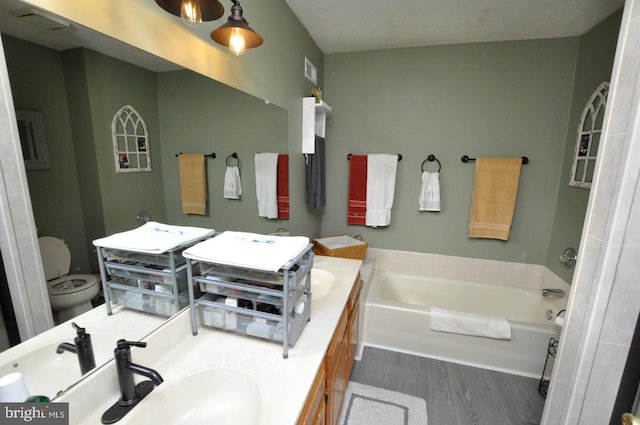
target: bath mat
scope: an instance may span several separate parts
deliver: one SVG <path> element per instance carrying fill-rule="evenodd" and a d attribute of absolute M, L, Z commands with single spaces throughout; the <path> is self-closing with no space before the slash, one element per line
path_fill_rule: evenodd
<path fill-rule="evenodd" d="M 354 382 L 349 382 L 347 387 L 343 406 L 339 421 L 339 425 L 427 425 L 427 418 L 426 403 L 424 399 L 401 393 L 361 384 Z"/>

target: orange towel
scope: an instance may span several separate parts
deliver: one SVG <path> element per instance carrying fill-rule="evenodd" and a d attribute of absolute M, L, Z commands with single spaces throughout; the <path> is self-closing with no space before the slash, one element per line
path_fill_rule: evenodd
<path fill-rule="evenodd" d="M 290 215 L 289 204 L 289 174 L 288 170 L 289 158 L 289 154 L 279 154 L 277 164 L 277 183 L 276 187 L 277 191 L 278 219 L 284 219 L 288 220 Z"/>
<path fill-rule="evenodd" d="M 469 226 L 469 238 L 484 238 L 508 240 L 516 202 L 522 159 L 518 158 L 476 158 L 475 176 Z"/>
<path fill-rule="evenodd" d="M 349 172 L 349 188 L 348 201 L 347 224 L 358 225 L 366 225 L 366 206 L 367 184 L 367 155 L 351 155 L 349 161 L 350 161 Z"/>
<path fill-rule="evenodd" d="M 185 214 L 189 214 L 206 215 L 207 211 L 206 177 L 205 158 L 204 154 L 179 154 L 180 181 L 181 189 L 182 211 Z"/>

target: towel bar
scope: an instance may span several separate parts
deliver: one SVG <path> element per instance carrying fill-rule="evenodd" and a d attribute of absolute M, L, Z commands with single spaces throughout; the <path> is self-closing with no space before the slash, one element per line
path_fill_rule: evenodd
<path fill-rule="evenodd" d="M 475 161 L 476 159 L 477 158 L 472 158 L 467 155 L 463 155 L 461 158 L 461 162 L 466 163 L 470 161 Z M 529 160 L 528 157 L 524 156 L 520 158 L 522 158 L 522 164 L 528 164 Z"/>
<path fill-rule="evenodd" d="M 442 167 L 440 162 L 433 154 L 429 154 L 427 158 L 422 162 L 421 169 L 424 173 L 424 166 L 427 161 L 430 162 L 436 161 L 438 164 L 438 168 L 437 172 L 440 172 Z"/>
<path fill-rule="evenodd" d="M 397 154 L 398 158 L 398 161 L 401 161 L 403 157 L 402 156 L 401 154 Z M 350 157 L 354 154 L 349 153 L 347 156 L 347 159 L 350 160 Z"/>
<path fill-rule="evenodd" d="M 216 158 L 216 156 L 217 156 L 215 152 L 214 152 L 210 154 L 203 154 L 203 156 L 211 158 Z M 184 153 L 180 152 L 179 153 L 174 155 L 177 157 L 182 154 Z"/>

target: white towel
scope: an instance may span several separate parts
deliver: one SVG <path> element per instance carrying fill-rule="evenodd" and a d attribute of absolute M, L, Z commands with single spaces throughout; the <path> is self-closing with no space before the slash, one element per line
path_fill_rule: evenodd
<path fill-rule="evenodd" d="M 190 247 L 182 253 L 184 257 L 197 260 L 247 268 L 258 270 L 277 271 L 309 247 L 309 238 L 301 236 L 278 236 L 241 232 L 225 231 L 219 235 Z"/>
<path fill-rule="evenodd" d="M 227 166 L 225 174 L 224 186 L 224 190 L 223 197 L 229 199 L 239 199 L 242 194 L 242 188 L 239 169 L 237 166 Z"/>
<path fill-rule="evenodd" d="M 497 339 L 511 339 L 511 328 L 507 319 L 498 317 L 480 315 L 476 314 L 431 307 L 431 329 L 435 331 L 447 332 L 467 335 L 487 337 Z"/>
<path fill-rule="evenodd" d="M 135 229 L 118 233 L 92 241 L 94 245 L 100 247 L 125 250 L 153 254 L 160 254 L 174 248 L 192 243 L 214 235 L 214 230 L 205 228 L 169 225 L 151 221 Z"/>
<path fill-rule="evenodd" d="M 366 201 L 366 215 L 365 224 L 372 227 L 383 226 L 389 226 L 391 219 L 391 209 L 393 205 L 398 156 L 389 154 L 371 154 L 367 156 L 367 178 Z"/>
<path fill-rule="evenodd" d="M 254 159 L 255 165 L 256 193 L 258 204 L 258 216 L 274 219 L 278 217 L 277 194 L 277 169 L 278 153 L 256 153 Z"/>
<path fill-rule="evenodd" d="M 419 199 L 419 211 L 441 211 L 439 172 L 430 172 L 422 171 L 422 184 Z"/>

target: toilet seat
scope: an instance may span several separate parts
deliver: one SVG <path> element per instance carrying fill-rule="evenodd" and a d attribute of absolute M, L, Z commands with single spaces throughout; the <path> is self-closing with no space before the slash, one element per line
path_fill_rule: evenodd
<path fill-rule="evenodd" d="M 49 293 L 51 296 L 62 295 L 66 295 L 85 290 L 95 285 L 97 285 L 98 281 L 97 277 L 93 275 L 67 275 L 47 282 Z"/>

